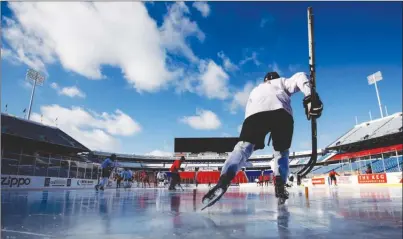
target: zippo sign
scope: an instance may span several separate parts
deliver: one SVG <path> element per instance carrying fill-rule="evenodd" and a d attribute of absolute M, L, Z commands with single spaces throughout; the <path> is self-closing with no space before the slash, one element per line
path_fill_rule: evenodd
<path fill-rule="evenodd" d="M 381 173 L 383 174 L 374 174 L 358 175 L 358 183 L 360 184 L 377 183 L 387 183 L 387 177 L 385 173 Z"/>
<path fill-rule="evenodd" d="M 30 188 L 43 184 L 43 177 L 26 176 L 22 175 L 1 175 L 1 188 L 4 189 L 13 189 Z"/>
<path fill-rule="evenodd" d="M 325 183 L 325 178 L 312 178 L 312 184 L 315 185 L 324 185 Z"/>

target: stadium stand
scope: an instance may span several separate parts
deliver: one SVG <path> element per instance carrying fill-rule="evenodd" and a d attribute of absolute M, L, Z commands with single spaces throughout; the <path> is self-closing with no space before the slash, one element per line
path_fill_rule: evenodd
<path fill-rule="evenodd" d="M 389 116 L 371 121 L 362 123 L 357 125 L 328 146 L 327 149 L 333 149 L 342 148 L 346 146 L 358 143 L 362 146 L 367 142 L 373 147 L 376 141 L 386 137 L 388 137 L 388 143 L 391 142 L 397 135 L 396 139 L 398 143 L 402 143 L 402 113 L 400 112 Z"/>
<path fill-rule="evenodd" d="M 57 128 L 30 121 L 5 114 L 1 114 L 2 137 L 1 154 L 2 158 L 1 163 L 1 173 L 10 175 L 45 176 L 56 177 L 89 178 L 97 178 L 98 166 L 89 161 L 87 157 L 84 156 L 80 153 L 90 151 L 89 149 L 59 129 Z"/>
<path fill-rule="evenodd" d="M 347 175 L 352 173 L 359 174 L 364 174 L 369 166 L 372 170 L 372 173 L 391 172 L 397 172 L 402 171 L 402 134 L 402 113 L 401 112 L 379 119 L 357 125 L 328 146 L 325 150 L 330 152 L 322 157 L 327 159 L 317 161 L 323 166 L 315 166 L 308 176 L 310 176 L 329 173 L 333 169 L 337 172 Z"/>
<path fill-rule="evenodd" d="M 46 126 L 42 124 L 2 114 L 2 174 L 91 179 L 98 179 L 100 174 L 99 165 L 105 158 L 110 156 L 114 152 L 107 152 L 91 151 L 83 145 L 56 127 Z M 316 165 L 308 176 L 327 174 L 333 169 L 342 175 L 357 174 L 364 174 L 370 165 L 373 173 L 384 172 L 397 172 L 402 171 L 402 113 L 397 113 L 390 116 L 357 125 L 328 146 L 325 150 L 318 150 L 319 157 Z M 180 172 L 183 184 L 204 183 L 216 183 L 219 177 L 221 168 L 229 153 L 200 152 L 202 153 L 180 153 L 169 156 L 157 156 L 130 154 L 117 154 L 117 159 L 120 164 L 120 168 L 129 168 L 137 172 L 145 170 L 149 176 L 152 184 L 156 171 L 165 171 L 170 178 L 169 169 L 174 160 L 183 154 L 187 159 L 182 165 L 184 172 Z M 267 180 L 271 177 L 271 161 L 274 155 L 253 155 L 248 162 L 252 164 L 243 168 L 232 182 L 233 184 Z M 311 151 L 290 153 L 290 172 L 294 174 L 300 170 L 309 160 Z"/>
<path fill-rule="evenodd" d="M 2 132 L 2 136 L 4 135 L 9 140 L 12 138 L 16 137 L 20 140 L 29 141 L 44 145 L 52 145 L 52 149 L 57 146 L 61 146 L 60 149 L 68 149 L 69 152 L 86 152 L 91 151 L 80 143 L 56 127 L 46 126 L 42 124 L 7 115 L 2 113 L 1 116 Z"/>

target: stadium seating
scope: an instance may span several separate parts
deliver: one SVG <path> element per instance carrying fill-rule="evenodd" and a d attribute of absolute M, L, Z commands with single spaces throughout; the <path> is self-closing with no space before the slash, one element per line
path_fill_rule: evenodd
<path fill-rule="evenodd" d="M 322 155 L 319 159 L 318 157 L 317 162 L 324 162 L 330 159 L 335 155 L 338 153 L 336 152 L 331 151 L 331 152 L 326 153 L 328 154 Z"/>
<path fill-rule="evenodd" d="M 397 133 L 402 131 L 402 113 L 400 112 L 395 114 L 382 118 L 367 122 L 357 125 L 352 129 L 338 139 L 328 146 L 328 148 L 332 148 L 341 145 L 356 143 L 364 140 L 381 137 L 385 135 Z"/>
<path fill-rule="evenodd" d="M 246 175 L 246 178 L 247 176 L 249 182 L 255 182 L 256 179 L 261 179 L 261 171 L 245 171 Z M 268 171 L 264 171 L 264 173 L 263 175 L 265 180 L 268 180 L 268 178 L 272 173 L 272 171 L 270 170 Z"/>
<path fill-rule="evenodd" d="M 400 157 L 392 157 L 386 158 L 382 160 L 381 158 L 377 159 L 365 160 L 358 160 L 351 163 L 334 164 L 320 167 L 321 166 L 317 166 L 312 170 L 311 174 L 316 175 L 321 174 L 325 174 L 329 173 L 333 168 L 336 172 L 340 173 L 357 172 L 357 169 L 361 174 L 365 174 L 368 165 L 370 165 L 373 173 L 392 172 L 397 172 L 402 171 L 403 157 L 399 156 Z"/>

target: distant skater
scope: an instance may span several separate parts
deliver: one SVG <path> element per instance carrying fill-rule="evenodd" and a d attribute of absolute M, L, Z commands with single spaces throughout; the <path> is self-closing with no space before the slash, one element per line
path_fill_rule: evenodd
<path fill-rule="evenodd" d="M 105 159 L 101 165 L 102 173 L 102 177 L 99 184 L 96 185 L 95 188 L 98 192 L 99 189 L 103 191 L 105 186 L 107 186 L 109 178 L 111 175 L 113 168 L 117 166 L 116 157 L 115 153 L 114 155 L 113 153 L 111 156 Z"/>
<path fill-rule="evenodd" d="M 336 175 L 339 176 L 341 176 L 336 172 L 335 172 L 334 168 L 329 174 L 330 180 L 330 184 L 332 185 L 334 181 L 335 186 L 337 186 L 337 180 Z"/>

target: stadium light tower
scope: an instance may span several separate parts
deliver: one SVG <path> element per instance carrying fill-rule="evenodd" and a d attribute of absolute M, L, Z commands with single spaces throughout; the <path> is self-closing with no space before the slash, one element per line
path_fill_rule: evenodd
<path fill-rule="evenodd" d="M 26 80 L 32 83 L 33 86 L 31 95 L 29 107 L 27 119 L 29 120 L 30 118 L 33 101 L 36 86 L 42 86 L 44 81 L 45 81 L 45 77 L 43 76 L 38 72 L 32 69 L 28 69 L 27 73 L 26 74 Z"/>
<path fill-rule="evenodd" d="M 381 118 L 383 118 L 383 114 L 382 109 L 381 102 L 377 85 L 377 81 L 379 81 L 383 79 L 380 71 L 377 72 L 367 77 L 369 86 L 370 85 L 374 83 L 377 96 L 379 106 L 380 110 Z"/>

